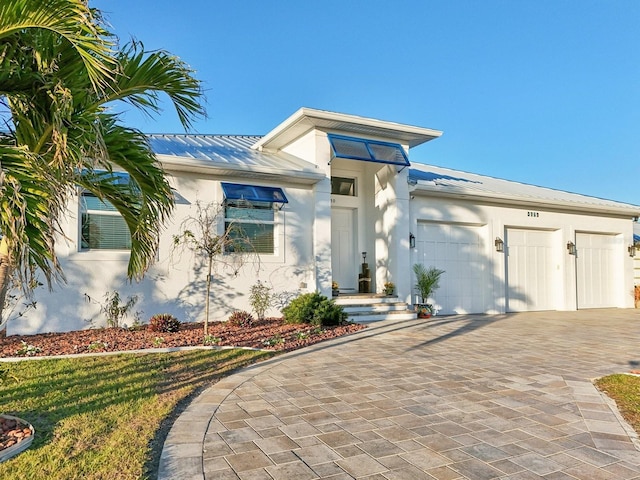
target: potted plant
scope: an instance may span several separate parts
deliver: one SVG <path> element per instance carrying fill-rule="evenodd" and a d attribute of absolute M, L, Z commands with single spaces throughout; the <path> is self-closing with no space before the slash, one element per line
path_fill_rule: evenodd
<path fill-rule="evenodd" d="M 332 296 L 338 296 L 339 294 L 339 285 L 337 281 L 332 281 Z"/>
<path fill-rule="evenodd" d="M 433 306 L 428 303 L 428 299 L 439 286 L 439 282 L 441 275 L 445 272 L 432 266 L 428 268 L 421 264 L 414 264 L 413 269 L 416 276 L 416 284 L 415 286 L 419 294 L 421 302 L 415 305 L 419 318 L 429 318 L 433 312 Z"/>
<path fill-rule="evenodd" d="M 384 283 L 383 290 L 385 295 L 391 296 L 394 294 L 395 288 L 395 284 L 392 282 L 389 281 Z"/>

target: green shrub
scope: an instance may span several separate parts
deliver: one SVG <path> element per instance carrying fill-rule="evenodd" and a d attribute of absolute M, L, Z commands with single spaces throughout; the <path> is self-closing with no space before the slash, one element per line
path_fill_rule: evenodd
<path fill-rule="evenodd" d="M 237 310 L 233 312 L 228 319 L 229 324 L 236 326 L 241 327 L 249 326 L 254 320 L 253 316 L 249 312 Z"/>
<path fill-rule="evenodd" d="M 340 325 L 346 320 L 347 316 L 342 307 L 336 304 L 331 300 L 317 292 L 304 294 L 292 300 L 290 304 L 282 310 L 285 323 L 292 324 L 309 323 L 315 325 Z"/>
<path fill-rule="evenodd" d="M 257 283 L 251 286 L 249 298 L 253 309 L 259 319 L 264 319 L 264 314 L 271 306 L 273 302 L 272 288 L 257 280 Z"/>
<path fill-rule="evenodd" d="M 177 318 L 170 314 L 156 314 L 151 317 L 149 321 L 149 330 L 156 332 L 176 332 L 179 330 L 181 322 Z"/>
<path fill-rule="evenodd" d="M 113 292 L 107 292 L 104 296 L 104 302 L 100 306 L 100 312 L 105 315 L 107 326 L 114 328 L 121 327 L 124 319 L 128 316 L 129 312 L 135 305 L 138 301 L 138 296 L 136 295 L 128 297 L 125 302 L 123 302 L 118 291 L 114 290 Z M 141 312 L 135 312 L 134 317 L 134 321 L 138 318 Z M 86 293 L 85 295 L 88 301 L 93 300 Z"/>

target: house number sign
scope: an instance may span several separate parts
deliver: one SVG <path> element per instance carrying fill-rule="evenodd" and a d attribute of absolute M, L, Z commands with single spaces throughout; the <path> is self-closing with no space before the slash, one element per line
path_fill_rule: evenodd
<path fill-rule="evenodd" d="M 527 214 L 528 217 L 539 217 L 539 212 L 528 211 Z"/>

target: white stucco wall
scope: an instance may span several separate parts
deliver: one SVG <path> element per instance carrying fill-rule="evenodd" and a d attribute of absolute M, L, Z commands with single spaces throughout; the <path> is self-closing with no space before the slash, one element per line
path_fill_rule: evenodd
<path fill-rule="evenodd" d="M 157 260 L 140 283 L 130 283 L 125 279 L 129 253 L 120 251 L 78 251 L 78 203 L 75 197 L 69 205 L 69 213 L 63 224 L 65 238 L 58 240 L 58 255 L 67 280 L 66 284 L 56 285 L 51 293 L 41 286 L 36 293 L 37 308 L 18 320 L 9 320 L 8 334 L 71 330 L 86 328 L 92 325 L 86 320 L 94 319 L 94 326 L 104 326 L 97 302 L 101 302 L 106 292 L 117 290 L 123 298 L 135 294 L 140 298 L 134 309 L 142 312 L 142 321 L 157 313 L 170 313 L 183 321 L 203 321 L 205 273 L 194 270 L 196 263 L 192 252 L 173 250 L 173 236 L 180 232 L 180 224 L 184 218 L 196 214 L 196 202 L 221 204 L 222 198 L 220 180 L 238 183 L 283 187 L 289 202 L 283 209 L 276 211 L 276 255 L 260 255 L 259 265 L 252 263 L 245 266 L 238 276 L 220 267 L 214 272 L 210 320 L 225 320 L 234 309 L 250 310 L 248 299 L 250 285 L 260 280 L 273 287 L 275 293 L 314 291 L 316 283 L 312 232 L 316 215 L 317 196 L 313 186 L 271 183 L 245 178 L 219 178 L 197 174 L 181 173 L 169 179 L 177 194 L 177 203 L 171 219 L 162 233 Z M 278 310 L 274 309 L 267 314 L 278 315 Z M 94 300 L 89 302 L 85 294 Z"/>
<path fill-rule="evenodd" d="M 612 279 L 616 307 L 627 308 L 633 307 L 633 298 L 627 293 L 633 289 L 633 259 L 629 257 L 626 249 L 632 237 L 632 223 L 629 218 L 621 218 L 557 211 L 538 207 L 524 208 L 485 204 L 460 199 L 425 196 L 415 193 L 411 202 L 411 230 L 416 232 L 420 222 L 431 222 L 437 224 L 468 225 L 477 226 L 482 235 L 484 263 L 487 270 L 486 281 L 483 285 L 485 304 L 483 311 L 474 313 L 501 313 L 505 311 L 505 301 L 507 287 L 505 253 L 496 252 L 494 241 L 498 237 L 504 240 L 509 229 L 540 230 L 549 232 L 553 246 L 552 260 L 555 273 L 551 274 L 554 297 L 551 301 L 557 310 L 573 310 L 577 309 L 576 284 L 576 256 L 567 254 L 566 244 L 570 241 L 576 243 L 576 233 L 598 233 L 612 235 L 615 240 L 614 255 L 614 266 L 616 274 Z M 416 262 L 418 250 L 413 248 L 411 264 Z"/>

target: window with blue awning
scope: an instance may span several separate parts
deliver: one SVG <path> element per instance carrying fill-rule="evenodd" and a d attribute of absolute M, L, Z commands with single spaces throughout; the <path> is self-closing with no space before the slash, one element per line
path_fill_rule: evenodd
<path fill-rule="evenodd" d="M 234 244 L 225 249 L 229 252 L 254 252 L 260 254 L 268 254 L 272 255 L 276 253 L 276 241 L 277 215 L 273 207 L 280 204 L 280 209 L 289 201 L 281 188 L 221 182 L 225 198 L 225 229 L 234 241 Z"/>

